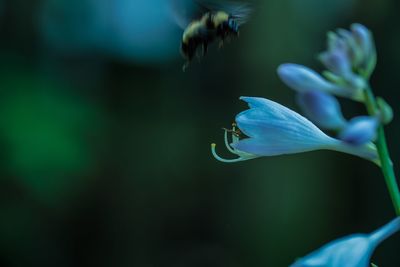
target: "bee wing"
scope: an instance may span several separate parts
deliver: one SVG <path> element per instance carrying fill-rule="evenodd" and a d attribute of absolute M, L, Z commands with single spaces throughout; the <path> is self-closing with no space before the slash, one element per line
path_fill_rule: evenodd
<path fill-rule="evenodd" d="M 196 0 L 196 3 L 200 6 L 209 11 L 223 11 L 229 14 L 233 17 L 234 17 L 237 22 L 239 26 L 247 22 L 253 10 L 251 4 L 243 2 L 227 1 L 220 1 L 200 0 Z"/>
<path fill-rule="evenodd" d="M 201 18 L 202 15 L 208 11 L 203 7 L 197 4 L 197 1 L 193 0 L 169 0 L 169 12 L 172 19 L 181 29 L 185 29 L 191 22 L 197 19 Z"/>
<path fill-rule="evenodd" d="M 228 11 L 228 13 L 232 15 L 235 19 L 239 26 L 240 26 L 247 22 L 253 11 L 253 10 L 250 4 L 246 3 L 239 3 L 234 7 L 233 7 L 231 11 Z"/>

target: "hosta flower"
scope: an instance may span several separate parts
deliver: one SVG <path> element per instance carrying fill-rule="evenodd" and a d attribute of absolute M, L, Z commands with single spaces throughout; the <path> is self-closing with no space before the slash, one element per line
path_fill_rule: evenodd
<path fill-rule="evenodd" d="M 365 89 L 366 85 L 366 81 L 362 77 L 355 73 L 353 71 L 351 63 L 351 59 L 349 57 L 348 52 L 344 49 L 340 49 L 336 48 L 336 49 L 326 51 L 320 54 L 319 58 L 329 71 L 328 72 L 331 78 L 333 76 L 335 81 L 343 86 L 349 87 L 356 91 L 359 90 Z"/>
<path fill-rule="evenodd" d="M 360 59 L 355 66 L 362 71 L 365 76 L 368 78 L 374 69 L 376 62 L 376 53 L 375 46 L 372 34 L 366 27 L 358 23 L 356 23 L 351 25 L 351 29 L 352 35 L 358 47 L 358 52 L 360 55 Z"/>
<path fill-rule="evenodd" d="M 335 48 L 337 49 L 327 51 L 320 54 L 320 58 L 321 60 L 327 68 L 335 74 L 340 76 L 347 77 L 352 76 L 353 74 L 350 59 L 347 54 L 347 51 L 343 49 Z"/>
<path fill-rule="evenodd" d="M 343 86 L 340 86 L 328 81 L 312 69 L 306 67 L 301 65 L 290 63 L 286 63 L 279 66 L 277 71 L 279 76 L 284 83 L 291 88 L 298 92 L 315 91 L 322 91 L 326 93 L 353 99 L 359 101 L 363 99 L 362 89 L 355 88 Z"/>
<path fill-rule="evenodd" d="M 306 116 L 308 118 L 318 126 L 326 129 L 337 130 L 341 129 L 346 126 L 346 121 L 343 116 L 341 110 L 339 103 L 336 98 L 328 94 L 321 91 L 305 91 L 307 92 L 297 93 L 297 102 Z"/>
<path fill-rule="evenodd" d="M 369 142 L 375 140 L 376 136 L 377 128 L 379 125 L 379 121 L 376 117 L 366 116 L 358 116 L 349 121 L 347 126 L 341 131 L 339 135 L 339 139 L 347 143 L 355 145 L 361 145 Z"/>
<path fill-rule="evenodd" d="M 374 42 L 372 35 L 366 27 L 357 23 L 351 25 L 351 31 L 343 29 L 339 29 L 336 33 L 332 32 L 328 33 L 328 47 L 327 51 L 323 52 L 320 57 L 321 60 L 328 69 L 337 75 L 342 76 L 349 81 L 354 83 L 353 79 L 357 80 L 356 76 L 360 75 L 365 78 L 368 79 L 374 69 L 376 62 L 376 54 Z"/>
<path fill-rule="evenodd" d="M 307 119 L 299 114 L 277 103 L 267 99 L 254 97 L 241 97 L 241 99 L 247 102 L 250 108 L 242 112 L 236 116 L 236 122 L 240 131 L 244 133 L 248 138 L 241 139 L 235 138 L 232 144 L 227 144 L 228 149 L 239 157 L 232 160 L 227 160 L 219 157 L 215 151 L 215 144 L 212 145 L 212 152 L 217 159 L 227 162 L 235 162 L 263 156 L 272 156 L 276 155 L 297 153 L 322 149 L 329 149 L 347 153 L 375 161 L 377 157 L 375 145 L 370 144 L 366 144 L 362 146 L 353 146 L 334 138 L 328 136 Z"/>
<path fill-rule="evenodd" d="M 314 252 L 297 261 L 289 267 L 323 267 L 321 266 L 330 267 L 368 267 L 372 253 L 379 244 L 387 238 L 398 231 L 400 228 L 400 217 L 398 217 L 389 223 L 370 234 L 355 234 L 344 237 L 331 242 Z"/>

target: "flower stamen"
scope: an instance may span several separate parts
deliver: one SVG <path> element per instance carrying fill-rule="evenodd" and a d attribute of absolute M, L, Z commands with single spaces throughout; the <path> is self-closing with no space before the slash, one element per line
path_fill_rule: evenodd
<path fill-rule="evenodd" d="M 211 145 L 211 151 L 213 156 L 219 161 L 226 163 L 232 163 L 239 162 L 244 160 L 246 160 L 241 157 L 239 157 L 235 159 L 225 159 L 221 157 L 216 153 L 216 148 L 215 150 L 216 145 L 217 144 L 213 143 Z M 233 153 L 236 154 L 235 150 Z M 231 149 L 233 150 L 232 147 Z"/>
<path fill-rule="evenodd" d="M 232 123 L 232 129 L 221 128 L 224 130 L 224 143 L 229 152 L 238 156 L 240 156 L 238 158 L 234 159 L 227 159 L 220 157 L 216 152 L 216 148 L 215 150 L 216 144 L 212 142 L 211 147 L 212 155 L 218 160 L 222 162 L 228 163 L 232 163 L 257 158 L 258 156 L 238 150 L 232 147 L 231 144 L 236 144 L 240 140 L 239 136 L 243 133 L 237 127 L 236 123 Z M 229 142 L 228 133 L 231 133 L 232 143 Z"/>
<path fill-rule="evenodd" d="M 230 153 L 236 154 L 235 150 L 230 146 L 228 138 L 228 131 L 232 131 L 233 130 L 229 130 L 224 128 L 224 138 L 225 146 L 227 147 L 228 151 L 232 152 Z M 234 134 L 232 134 L 232 139 L 234 138 Z"/>

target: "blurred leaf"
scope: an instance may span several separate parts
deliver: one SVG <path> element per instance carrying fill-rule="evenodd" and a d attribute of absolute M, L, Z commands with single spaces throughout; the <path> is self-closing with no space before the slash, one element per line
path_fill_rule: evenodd
<path fill-rule="evenodd" d="M 100 129 L 102 124 L 100 115 L 95 106 L 76 97 L 64 87 L 54 83 L 35 78 L 28 74 L 18 71 L 9 75 L 8 79 L 3 78 L 0 85 L 2 89 L 0 101 L 0 142 L 4 144 L 3 154 L 6 161 L 6 168 L 12 176 L 20 177 L 22 183 L 42 197 L 47 197 L 50 202 L 67 194 L 77 186 L 82 185 L 82 177 L 92 170 L 95 159 L 94 150 L 96 138 L 92 138 L 92 135 L 102 136 Z"/>

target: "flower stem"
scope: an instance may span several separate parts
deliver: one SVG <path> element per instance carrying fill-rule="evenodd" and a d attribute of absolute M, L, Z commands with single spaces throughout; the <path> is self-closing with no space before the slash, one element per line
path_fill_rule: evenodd
<path fill-rule="evenodd" d="M 387 187 L 395 210 L 396 215 L 400 216 L 400 193 L 397 181 L 395 175 L 392 161 L 391 161 L 387 145 L 383 126 L 378 127 L 377 138 L 376 144 L 381 165 L 381 169 L 386 182 Z M 366 106 L 369 114 L 372 116 L 378 115 L 379 112 L 375 97 L 370 87 L 367 87 L 365 93 Z"/>

